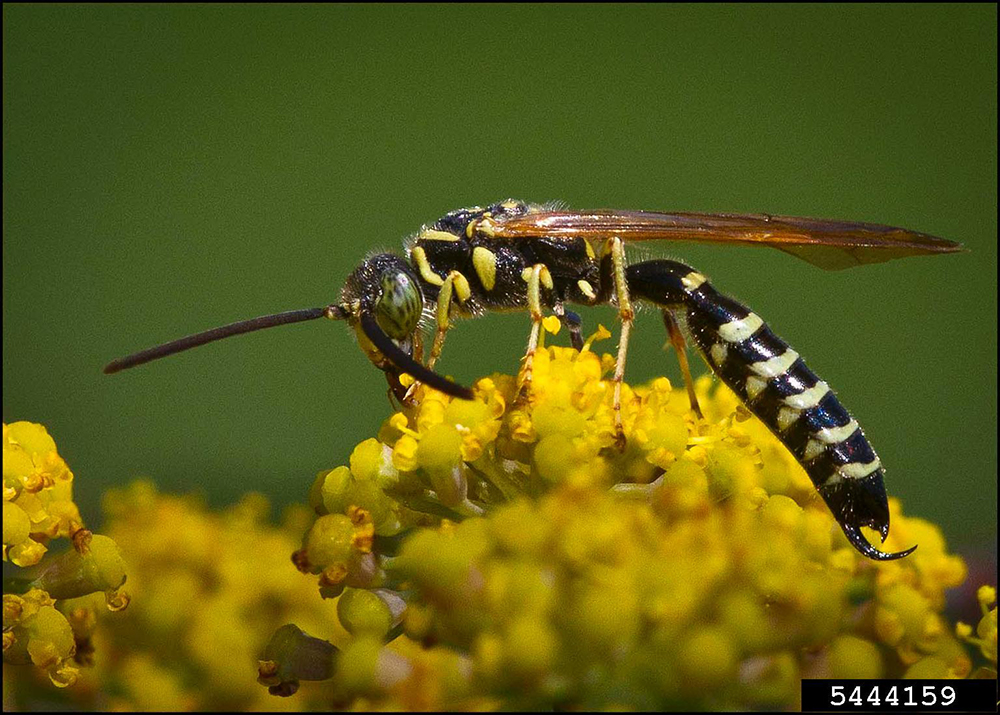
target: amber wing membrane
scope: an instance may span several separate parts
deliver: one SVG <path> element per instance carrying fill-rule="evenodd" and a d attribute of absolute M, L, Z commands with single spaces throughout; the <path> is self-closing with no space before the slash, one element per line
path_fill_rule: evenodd
<path fill-rule="evenodd" d="M 827 270 L 836 270 L 862 264 L 876 263 L 907 256 L 956 252 L 964 250 L 961 244 L 926 234 L 901 228 L 876 224 L 758 214 L 668 213 L 637 211 L 596 210 L 592 211 L 540 211 L 514 217 L 496 219 L 492 234 L 499 239 L 514 239 L 534 237 L 580 237 L 588 239 L 620 238 L 625 241 L 670 240 L 772 246 Z"/>

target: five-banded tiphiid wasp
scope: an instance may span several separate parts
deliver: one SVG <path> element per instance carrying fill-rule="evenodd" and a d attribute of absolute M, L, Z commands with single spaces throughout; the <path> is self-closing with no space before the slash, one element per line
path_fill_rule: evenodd
<path fill-rule="evenodd" d="M 530 393 L 533 359 L 545 310 L 551 310 L 566 326 L 577 349 L 582 345 L 579 317 L 565 308 L 565 303 L 616 305 L 622 326 L 614 379 L 614 405 L 619 448 L 625 445 L 620 412 L 621 387 L 636 299 L 659 306 L 671 341 L 678 354 L 693 409 L 700 413 L 686 359 L 685 335 L 691 338 L 714 373 L 766 424 L 802 464 L 852 544 L 863 554 L 878 561 L 900 558 L 914 549 L 888 554 L 868 544 L 859 527 L 876 528 L 884 542 L 889 530 L 889 514 L 880 461 L 859 426 L 827 385 L 753 311 L 715 290 L 702 273 L 671 259 L 626 264 L 624 242 L 664 239 L 773 246 L 829 270 L 912 255 L 961 251 L 959 244 L 914 231 L 879 225 L 763 215 L 667 213 L 607 210 L 570 212 L 508 199 L 486 208 L 474 207 L 451 212 L 421 231 L 408 245 L 407 258 L 387 253 L 370 256 L 348 277 L 338 302 L 319 308 L 299 310 L 237 322 L 142 351 L 109 363 L 104 372 L 112 373 L 219 339 L 264 328 L 324 317 L 349 323 L 370 360 L 385 373 L 395 395 L 404 400 L 409 395 L 398 379 L 404 373 L 456 398 L 471 399 L 472 392 L 433 371 L 453 316 L 480 316 L 492 310 L 527 309 L 532 322 L 522 373 L 522 399 Z M 420 326 L 423 314 L 433 314 L 436 330 L 428 359 L 424 363 Z"/>

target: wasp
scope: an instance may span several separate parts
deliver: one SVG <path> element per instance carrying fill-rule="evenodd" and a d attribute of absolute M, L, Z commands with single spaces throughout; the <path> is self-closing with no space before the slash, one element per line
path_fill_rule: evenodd
<path fill-rule="evenodd" d="M 712 370 L 781 441 L 804 468 L 852 545 L 871 560 L 891 560 L 907 556 L 915 547 L 889 554 L 871 545 L 861 533 L 862 525 L 877 530 L 884 541 L 890 528 L 882 464 L 859 425 L 830 388 L 754 311 L 716 290 L 704 274 L 675 260 L 626 261 L 625 244 L 632 241 L 681 240 L 775 247 L 827 270 L 915 255 L 962 251 L 960 244 L 918 232 L 883 225 L 767 215 L 645 212 L 609 210 L 570 211 L 508 199 L 487 207 L 472 207 L 450 212 L 409 239 L 405 258 L 390 252 L 369 256 L 349 275 L 336 303 L 244 320 L 166 343 L 111 362 L 104 372 L 113 373 L 233 335 L 319 318 L 344 321 L 353 329 L 366 356 L 387 375 L 391 393 L 404 402 L 412 399 L 414 382 L 407 389 L 399 380 L 403 374 L 459 399 L 472 399 L 472 392 L 434 371 L 454 317 L 475 317 L 499 310 L 526 310 L 532 322 L 521 374 L 519 400 L 530 395 L 533 361 L 544 316 L 550 310 L 565 325 L 577 350 L 583 346 L 580 317 L 565 306 L 609 304 L 616 307 L 621 327 L 613 385 L 613 403 L 618 448 L 625 446 L 621 414 L 621 388 L 637 300 L 659 307 L 670 340 L 677 354 L 693 411 L 700 414 L 685 350 L 689 338 Z M 426 314 L 435 327 L 430 353 L 424 362 L 421 325 Z"/>

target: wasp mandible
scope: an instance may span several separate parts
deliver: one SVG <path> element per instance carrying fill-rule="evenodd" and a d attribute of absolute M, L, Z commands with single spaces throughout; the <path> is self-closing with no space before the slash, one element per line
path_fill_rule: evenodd
<path fill-rule="evenodd" d="M 324 317 L 349 323 L 368 358 L 386 374 L 392 392 L 404 402 L 413 394 L 399 382 L 402 373 L 456 398 L 472 399 L 472 392 L 434 371 L 453 317 L 476 317 L 493 310 L 528 310 L 532 323 L 521 375 L 520 400 L 530 395 L 533 362 L 545 310 L 556 314 L 569 331 L 574 347 L 582 347 L 580 319 L 565 304 L 615 305 L 622 326 L 613 381 L 617 445 L 625 447 L 621 408 L 621 387 L 637 299 L 659 307 L 671 342 L 676 349 L 693 411 L 700 413 L 686 356 L 686 340 L 690 338 L 711 369 L 784 444 L 804 468 L 855 549 L 875 560 L 898 559 L 914 551 L 884 552 L 869 544 L 859 528 L 872 527 L 885 539 L 890 526 L 882 464 L 858 424 L 827 385 L 749 308 L 715 290 L 703 273 L 674 260 L 650 260 L 628 265 L 625 254 L 626 241 L 681 240 L 772 246 L 830 270 L 912 255 L 947 253 L 963 250 L 960 244 L 918 232 L 882 225 L 766 215 L 677 213 L 605 210 L 574 212 L 507 199 L 490 206 L 457 209 L 424 228 L 408 243 L 406 259 L 390 252 L 369 257 L 349 275 L 337 303 L 246 320 L 199 333 L 118 359 L 106 366 L 105 373 L 113 373 L 232 335 Z M 428 358 L 423 362 L 421 322 L 426 313 L 437 326 Z"/>

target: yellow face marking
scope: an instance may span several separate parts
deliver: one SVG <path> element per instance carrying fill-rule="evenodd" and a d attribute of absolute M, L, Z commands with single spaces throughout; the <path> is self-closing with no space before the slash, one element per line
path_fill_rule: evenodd
<path fill-rule="evenodd" d="M 847 424 L 839 427 L 824 428 L 815 433 L 815 438 L 828 444 L 835 444 L 841 442 L 851 436 L 859 427 L 858 423 L 852 418 Z"/>
<path fill-rule="evenodd" d="M 759 375 L 769 378 L 775 377 L 785 373 L 794 362 L 798 359 L 799 355 L 793 349 L 787 349 L 784 353 L 764 361 L 751 364 L 750 369 Z"/>
<path fill-rule="evenodd" d="M 746 390 L 749 399 L 754 399 L 767 387 L 767 381 L 756 376 L 750 375 L 746 381 Z"/>
<path fill-rule="evenodd" d="M 442 231 L 430 228 L 424 228 L 418 236 L 418 240 L 454 241 L 460 240 L 459 237 L 445 231 Z"/>
<path fill-rule="evenodd" d="M 411 249 L 411 256 L 415 263 L 422 278 L 427 282 L 438 287 L 444 285 L 444 280 L 433 271 L 427 258 L 426 253 L 422 247 L 417 246 Z"/>
<path fill-rule="evenodd" d="M 720 326 L 718 330 L 720 337 L 727 342 L 732 343 L 738 343 L 750 337 L 759 329 L 763 326 L 763 320 L 752 311 L 746 318 L 739 320 L 734 320 Z"/>
<path fill-rule="evenodd" d="M 596 294 L 592 286 L 588 281 L 582 279 L 577 282 L 578 287 L 582 294 L 590 300 L 596 299 Z"/>
<path fill-rule="evenodd" d="M 693 291 L 707 281 L 706 276 L 696 271 L 692 271 L 686 275 L 681 279 L 682 285 L 689 291 Z"/>
<path fill-rule="evenodd" d="M 726 361 L 728 354 L 728 346 L 724 343 L 714 343 L 711 347 L 709 352 L 713 363 L 717 365 L 721 365 Z"/>
<path fill-rule="evenodd" d="M 496 256 L 492 251 L 480 246 L 476 246 L 472 252 L 472 262 L 481 283 L 486 290 L 490 291 L 494 288 L 496 275 Z"/>
<path fill-rule="evenodd" d="M 781 407 L 778 412 L 777 419 L 777 423 L 779 431 L 783 432 L 788 430 L 799 418 L 801 415 L 801 411 L 799 410 L 787 407 Z"/>
<path fill-rule="evenodd" d="M 845 478 L 860 479 L 868 476 L 877 470 L 881 467 L 880 460 L 877 458 L 871 462 L 863 464 L 857 463 L 849 463 L 842 466 L 836 472 Z"/>
<path fill-rule="evenodd" d="M 813 439 L 809 439 L 805 448 L 803 456 L 803 461 L 809 461 L 817 457 L 825 451 L 826 447 L 823 443 Z"/>
<path fill-rule="evenodd" d="M 784 398 L 784 403 L 790 407 L 802 410 L 815 407 L 830 390 L 828 384 L 823 381 L 819 381 L 813 386 L 795 395 L 791 395 Z"/>

